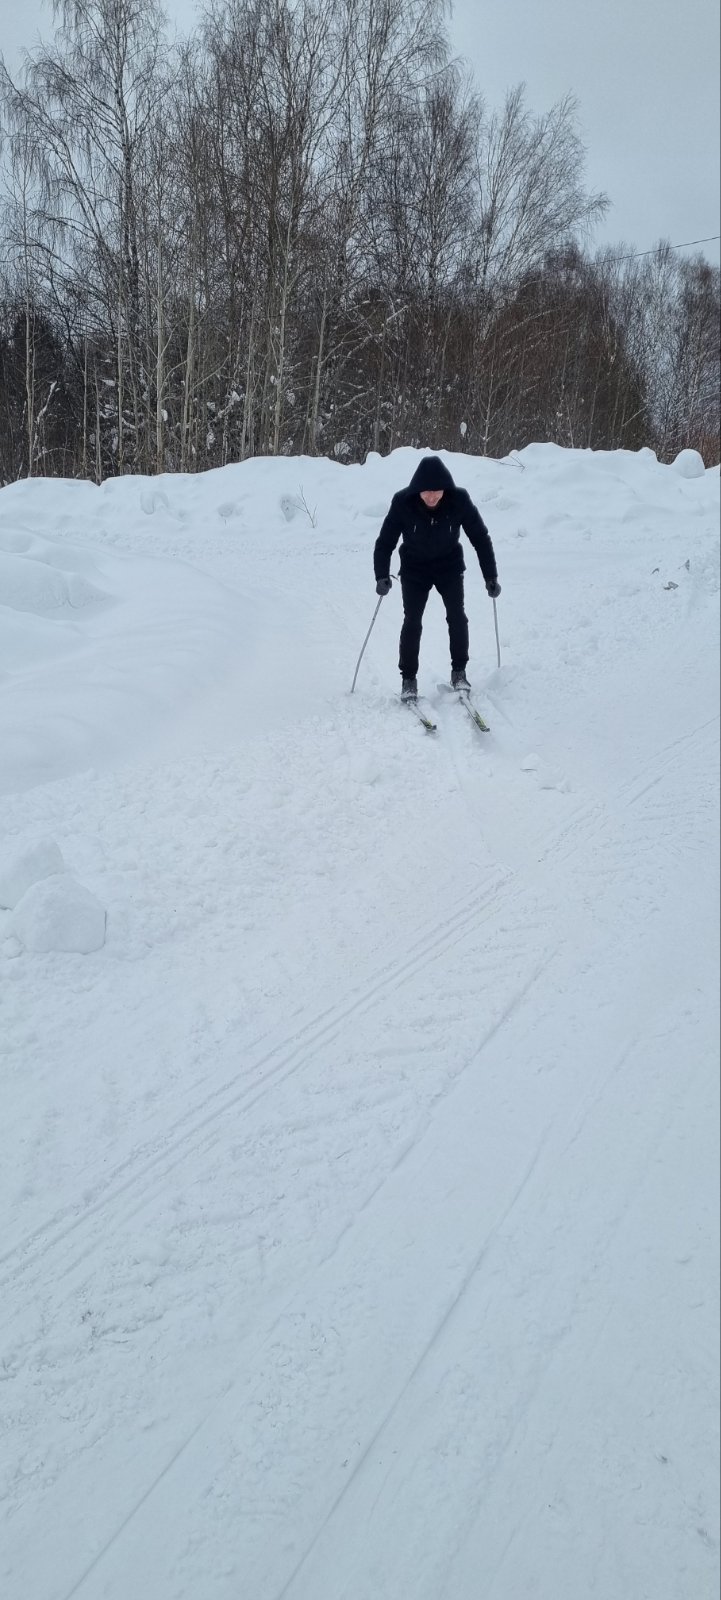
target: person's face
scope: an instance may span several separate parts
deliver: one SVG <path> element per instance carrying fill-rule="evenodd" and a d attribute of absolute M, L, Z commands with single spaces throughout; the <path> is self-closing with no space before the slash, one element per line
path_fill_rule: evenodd
<path fill-rule="evenodd" d="M 433 509 L 438 505 L 442 498 L 443 494 L 443 490 L 427 490 L 421 492 L 420 497 L 429 509 Z"/>

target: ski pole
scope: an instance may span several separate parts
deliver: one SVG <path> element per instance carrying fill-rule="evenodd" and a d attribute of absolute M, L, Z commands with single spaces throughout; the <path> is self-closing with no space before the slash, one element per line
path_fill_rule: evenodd
<path fill-rule="evenodd" d="M 498 621 L 496 601 L 494 598 L 493 602 L 494 618 L 497 652 L 497 658 L 498 668 L 501 668 L 501 656 L 499 636 Z"/>
<path fill-rule="evenodd" d="M 362 659 L 382 602 L 385 596 L 381 595 L 376 606 L 369 628 L 363 643 L 356 667 L 350 692 L 353 693 Z"/>

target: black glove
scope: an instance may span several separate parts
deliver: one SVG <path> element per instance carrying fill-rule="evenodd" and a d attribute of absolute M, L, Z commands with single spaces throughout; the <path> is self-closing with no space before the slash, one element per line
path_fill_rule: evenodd
<path fill-rule="evenodd" d="M 501 593 L 501 587 L 498 581 L 496 580 L 486 584 L 487 592 L 490 598 L 497 599 Z"/>
<path fill-rule="evenodd" d="M 376 583 L 376 593 L 381 596 L 385 596 L 390 592 L 392 585 L 392 581 L 390 577 L 383 578 L 379 578 Z"/>

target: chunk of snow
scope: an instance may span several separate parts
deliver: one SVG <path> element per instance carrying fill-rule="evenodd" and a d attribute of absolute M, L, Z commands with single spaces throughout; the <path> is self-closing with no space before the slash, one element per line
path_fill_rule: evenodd
<path fill-rule="evenodd" d="M 59 952 L 88 954 L 101 948 L 105 941 L 106 911 L 94 895 L 69 874 L 62 873 L 34 884 L 15 907 L 12 919 L 12 929 L 28 950 L 35 953 Z"/>
<path fill-rule="evenodd" d="M 672 464 L 672 469 L 684 478 L 691 479 L 704 476 L 706 470 L 703 459 L 698 451 L 691 449 L 684 449 L 677 456 Z"/>
<path fill-rule="evenodd" d="M 15 907 L 30 888 L 40 881 L 64 872 L 64 861 L 57 843 L 52 839 L 44 839 L 33 845 L 3 854 L 0 858 L 0 906 L 11 909 Z"/>

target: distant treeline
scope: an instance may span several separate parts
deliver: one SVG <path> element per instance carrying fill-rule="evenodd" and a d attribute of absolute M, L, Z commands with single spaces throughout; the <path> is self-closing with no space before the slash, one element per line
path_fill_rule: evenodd
<path fill-rule="evenodd" d="M 104 477 L 120 473 L 202 469 L 259 454 L 317 453 L 351 461 L 405 443 L 500 456 L 535 439 L 593 448 L 652 446 L 666 461 L 687 445 L 719 460 L 719 272 L 701 257 L 682 259 L 666 245 L 635 259 L 628 246 L 591 253 L 588 240 L 609 202 L 588 190 L 573 100 L 532 115 L 519 86 L 496 111 L 449 56 L 444 0 L 212 0 L 192 39 L 171 40 L 157 0 L 58 0 L 54 41 L 31 52 L 18 84 L 0 63 L 1 165 L 5 187 L 0 219 L 0 484 L 28 474 Z"/>

